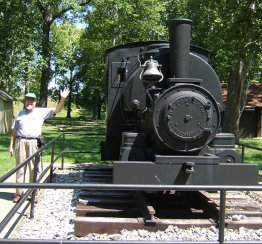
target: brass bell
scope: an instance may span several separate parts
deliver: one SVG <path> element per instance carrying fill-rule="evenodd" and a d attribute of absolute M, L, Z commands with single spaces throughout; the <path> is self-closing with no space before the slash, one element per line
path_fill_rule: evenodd
<path fill-rule="evenodd" d="M 150 60 L 144 61 L 146 62 L 142 65 L 142 70 L 140 75 L 140 79 L 141 79 L 150 84 L 155 84 L 153 83 L 159 82 L 163 80 L 163 75 L 161 71 L 161 65 L 157 64 L 159 63 L 151 57 L 150 56 Z"/>

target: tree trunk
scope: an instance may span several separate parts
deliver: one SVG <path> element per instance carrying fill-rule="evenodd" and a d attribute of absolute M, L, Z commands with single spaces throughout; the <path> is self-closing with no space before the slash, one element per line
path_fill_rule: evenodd
<path fill-rule="evenodd" d="M 97 103 L 93 104 L 93 108 L 92 121 L 96 121 L 98 116 L 97 104 L 95 104 Z"/>
<path fill-rule="evenodd" d="M 99 95 L 93 97 L 93 103 L 92 116 L 92 120 L 97 120 L 98 116 L 98 96 Z"/>
<path fill-rule="evenodd" d="M 67 114 L 67 118 L 71 118 L 71 114 L 72 108 L 71 109 L 72 105 L 72 98 L 73 82 L 73 73 L 71 69 L 70 74 L 69 86 L 70 92 L 68 98 Z"/>
<path fill-rule="evenodd" d="M 51 60 L 50 47 L 50 27 L 52 22 L 50 6 L 49 8 L 48 6 L 42 14 L 43 16 L 43 29 L 42 50 L 42 54 L 43 62 L 41 76 L 40 94 L 39 105 L 41 107 L 47 107 L 48 89 L 48 85 L 50 78 L 51 74 L 50 65 Z"/>
<path fill-rule="evenodd" d="M 228 89 L 226 106 L 224 115 L 222 128 L 223 132 L 233 133 L 235 135 L 237 142 L 239 139 L 239 124 L 240 118 L 246 102 L 246 97 L 249 84 L 247 77 L 250 67 L 249 63 L 243 60 L 239 60 L 232 65 L 230 76 L 228 82 Z"/>
<path fill-rule="evenodd" d="M 50 28 L 52 23 L 57 19 L 70 10 L 72 10 L 75 8 L 72 6 L 68 6 L 62 9 L 57 13 L 56 14 L 52 13 L 51 5 L 46 5 L 42 3 L 42 1 L 37 1 L 37 4 L 38 8 L 42 14 L 43 22 L 43 31 L 42 48 L 42 57 L 43 61 L 41 77 L 40 96 L 39 102 L 39 106 L 43 107 L 47 107 L 48 89 L 48 84 L 51 77 L 51 70 L 50 65 L 51 61 L 50 44 Z M 85 6 L 91 1 L 85 1 L 78 5 L 81 6 Z"/>
<path fill-rule="evenodd" d="M 70 118 L 71 118 L 71 114 L 72 108 L 71 109 L 72 105 L 71 107 L 72 103 L 72 93 L 70 92 L 68 96 L 68 101 L 67 112 L 67 116 L 65 117 Z M 70 90 L 71 92 L 71 89 Z"/>
<path fill-rule="evenodd" d="M 24 86 L 25 94 L 29 92 L 30 92 L 30 82 L 29 77 L 28 73 L 29 75 L 29 71 L 28 64 L 25 68 L 24 82 Z"/>
<path fill-rule="evenodd" d="M 102 100 L 100 97 L 99 99 L 97 107 L 98 105 L 98 117 L 97 115 L 98 120 L 101 120 L 101 114 L 102 106 L 103 102 L 102 104 Z"/>

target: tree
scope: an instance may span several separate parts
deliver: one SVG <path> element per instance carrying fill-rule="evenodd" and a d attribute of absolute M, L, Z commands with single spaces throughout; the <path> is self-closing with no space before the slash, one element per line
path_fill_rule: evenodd
<path fill-rule="evenodd" d="M 161 14 L 165 9 L 161 1 L 155 0 L 146 0 L 142 1 L 136 0 L 95 0 L 91 9 L 86 17 L 87 27 L 85 32 L 82 37 L 81 44 L 81 57 L 79 61 L 81 64 L 79 72 L 79 75 L 85 84 L 82 94 L 89 99 L 88 102 L 93 108 L 93 119 L 97 118 L 101 109 L 101 103 L 105 96 L 105 76 L 106 78 L 104 59 L 106 49 L 124 43 L 136 41 L 143 41 L 155 39 L 159 39 L 166 35 L 166 30 L 161 23 Z"/>
<path fill-rule="evenodd" d="M 80 12 L 91 0 L 62 0 L 58 1 L 44 0 L 34 0 L 30 1 L 20 0 L 7 0 L 1 3 L 0 14 L 0 31 L 1 35 L 0 42 L 0 69 L 1 87 L 5 88 L 11 95 L 17 86 L 17 91 L 23 90 L 27 91 L 30 86 L 36 88 L 37 94 L 40 89 L 40 99 L 39 106 L 47 106 L 47 94 L 48 84 L 52 76 L 51 67 L 51 24 L 62 19 L 75 17 L 71 11 Z M 40 88 L 39 90 L 37 80 L 40 81 Z M 21 90 L 22 86 L 26 89 Z M 41 73 L 39 78 L 39 70 Z M 65 15 L 70 12 L 71 14 Z"/>
<path fill-rule="evenodd" d="M 19 95 L 20 91 L 23 90 L 27 91 L 30 86 L 36 86 L 36 78 L 38 74 L 37 69 L 37 52 L 38 44 L 37 31 L 35 27 L 36 18 L 34 10 L 31 8 L 31 4 L 24 1 L 12 0 L 14 1 L 5 1 L 1 2 L 0 15 L 0 82 L 1 88 L 14 95 Z M 21 89 L 23 87 L 26 89 Z"/>
<path fill-rule="evenodd" d="M 224 45 L 225 50 L 227 50 L 229 54 L 231 67 L 228 79 L 228 93 L 225 114 L 224 113 L 223 130 L 227 132 L 235 133 L 237 140 L 239 135 L 239 121 L 246 102 L 246 96 L 250 81 L 250 72 L 255 69 L 256 69 L 259 58 L 259 53 L 261 53 L 261 46 L 260 39 L 262 34 L 261 29 L 257 27 L 262 25 L 261 14 L 261 8 L 259 12 L 259 7 L 257 1 L 234 1 L 234 3 L 226 1 L 229 7 L 228 13 L 221 13 L 227 24 L 226 27 L 226 41 L 229 45 Z M 234 18 L 232 18 L 232 14 L 234 14 Z"/>
<path fill-rule="evenodd" d="M 240 0 L 221 0 L 217 1 L 207 0 L 181 0 L 179 1 L 167 1 L 170 10 L 169 14 L 192 18 L 193 20 L 193 39 L 195 43 L 210 50 L 211 52 L 211 61 L 221 80 L 228 83 L 228 98 L 225 110 L 223 124 L 223 131 L 226 132 L 234 133 L 238 140 L 239 124 L 239 120 L 246 101 L 246 95 L 249 83 L 252 78 L 250 74 L 255 73 L 259 64 L 259 55 L 261 58 L 261 45 L 260 41 L 261 35 L 261 28 L 257 28 L 262 25 L 261 14 L 261 8 L 257 0 L 238 1 Z M 172 7 L 171 3 L 175 5 Z"/>
<path fill-rule="evenodd" d="M 76 76 L 77 64 L 77 59 L 79 42 L 81 30 L 76 28 L 76 26 L 67 21 L 62 24 L 58 24 L 53 26 L 52 31 L 52 39 L 53 53 L 55 58 L 54 61 L 55 70 L 55 74 L 61 82 L 60 86 L 68 86 L 71 92 L 70 92 L 67 105 L 68 105 L 67 112 L 67 118 L 71 118 L 72 93 L 78 92 L 79 86 L 79 82 Z"/>
<path fill-rule="evenodd" d="M 60 19 L 65 16 L 65 14 L 72 10 L 79 10 L 79 6 L 80 7 L 88 5 L 91 0 L 62 0 L 58 1 L 46 0 L 35 0 L 36 6 L 42 16 L 42 49 L 41 54 L 43 63 L 42 64 L 41 86 L 40 89 L 40 98 L 39 105 L 45 107 L 47 106 L 48 86 L 51 76 L 51 47 L 50 40 L 51 26 L 55 21 Z"/>

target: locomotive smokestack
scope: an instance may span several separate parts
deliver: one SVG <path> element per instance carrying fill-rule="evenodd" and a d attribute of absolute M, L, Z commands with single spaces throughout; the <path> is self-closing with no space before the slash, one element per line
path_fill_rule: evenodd
<path fill-rule="evenodd" d="M 169 22 L 169 30 L 170 52 L 170 61 L 171 77 L 174 78 L 189 78 L 189 60 L 190 44 L 191 32 L 192 20 L 188 19 L 171 19 Z"/>

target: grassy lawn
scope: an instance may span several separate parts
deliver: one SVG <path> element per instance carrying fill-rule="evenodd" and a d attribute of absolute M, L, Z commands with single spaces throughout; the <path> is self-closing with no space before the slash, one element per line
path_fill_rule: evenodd
<path fill-rule="evenodd" d="M 259 165 L 260 170 L 262 170 L 262 151 L 257 150 L 249 148 L 245 148 L 245 158 L 244 156 L 245 162 L 252 163 L 260 164 Z M 249 139 L 251 138 L 240 139 L 240 143 L 254 147 L 259 148 L 262 150 L 262 138 L 257 138 Z"/>
<path fill-rule="evenodd" d="M 56 137 L 63 132 L 68 134 L 65 135 L 65 140 L 64 149 L 67 151 L 85 151 L 83 152 L 98 151 L 95 154 L 91 153 L 67 153 L 65 156 L 65 162 L 76 163 L 96 162 L 100 161 L 100 144 L 103 139 L 104 141 L 104 136 L 85 135 L 94 133 L 97 134 L 105 134 L 105 129 L 103 121 L 93 122 L 87 119 L 79 117 L 69 119 L 63 118 L 56 118 L 47 121 L 46 125 L 43 129 L 43 133 L 46 143 L 50 141 Z M 51 159 L 51 153 L 52 149 L 50 145 L 43 154 L 43 161 L 49 162 Z M 55 148 L 55 155 L 57 155 L 61 152 L 62 148 L 62 136 L 56 141 Z"/>
<path fill-rule="evenodd" d="M 50 141 L 55 138 L 63 132 L 70 133 L 99 133 L 104 134 L 105 132 L 104 120 L 94 122 L 90 120 L 91 116 L 87 111 L 74 109 L 74 111 L 72 114 L 72 118 L 66 118 L 66 111 L 62 110 L 55 118 L 50 119 L 46 121 L 43 127 L 43 133 L 46 144 Z M 64 147 L 66 151 L 99 151 L 95 154 L 79 153 L 81 154 L 71 153 L 67 153 L 65 156 L 65 163 L 75 163 L 100 162 L 100 143 L 104 138 L 100 136 L 92 136 L 72 134 L 66 134 L 65 139 L 65 143 Z M 0 176 L 2 175 L 15 166 L 15 157 L 9 157 L 8 153 L 10 140 L 10 134 L 5 134 L 1 135 L 0 146 L 0 152 L 1 150 L 0 159 Z M 42 158 L 43 162 L 51 162 L 51 157 L 52 147 L 50 146 L 44 150 Z M 62 147 L 62 136 L 55 142 L 55 149 L 54 158 L 58 156 L 61 151 Z M 56 163 L 61 163 L 61 156 Z"/>

